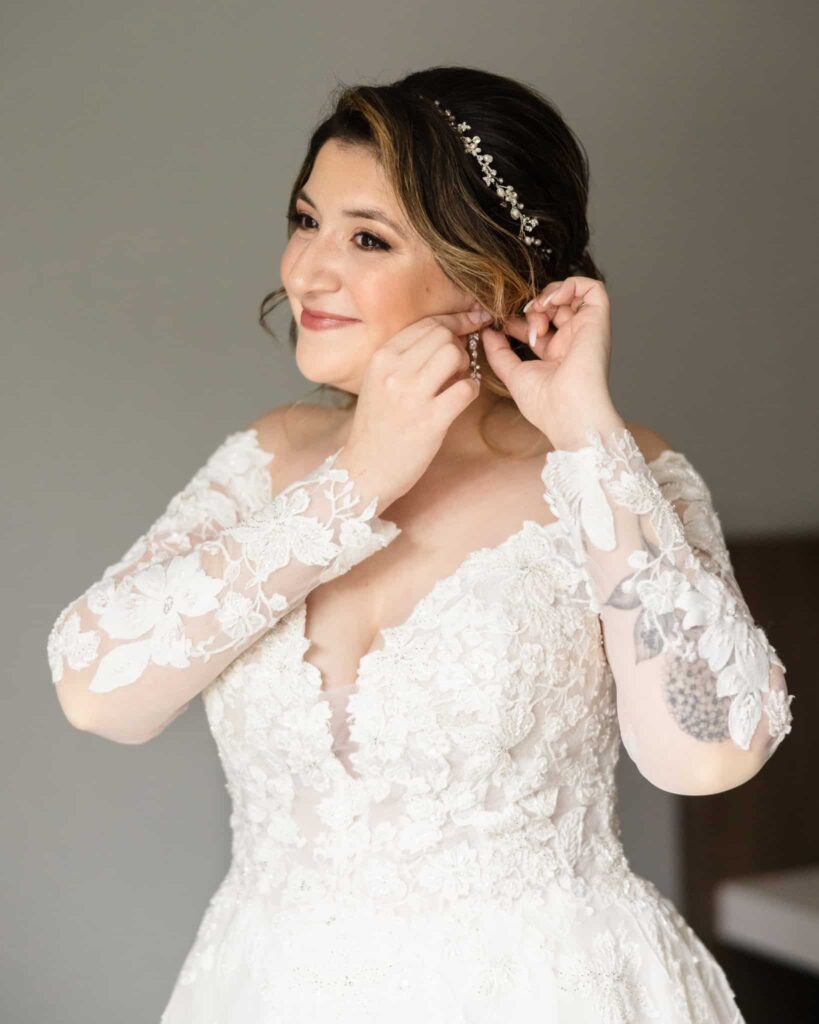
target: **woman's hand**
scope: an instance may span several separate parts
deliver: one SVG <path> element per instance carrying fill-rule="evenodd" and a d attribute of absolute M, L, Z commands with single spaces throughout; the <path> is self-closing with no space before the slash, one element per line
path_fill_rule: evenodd
<path fill-rule="evenodd" d="M 479 394 L 479 384 L 469 376 L 470 358 L 466 344 L 467 336 L 492 318 L 476 304 L 475 311 L 431 315 L 414 322 L 397 333 L 373 353 L 363 378 L 349 436 L 336 464 L 355 475 L 360 493 L 378 497 L 377 512 L 381 511 L 411 488 L 427 469 L 441 446 L 451 423 Z"/>
<path fill-rule="evenodd" d="M 480 330 L 484 351 L 490 366 L 507 388 L 524 416 L 544 433 L 555 447 L 575 447 L 585 444 L 586 428 L 591 427 L 605 433 L 625 425 L 613 405 L 608 385 L 611 345 L 611 327 L 609 297 L 602 283 L 592 278 L 573 276 L 558 282 L 551 282 L 525 309 L 525 316 L 503 321 L 503 332 L 487 326 Z M 507 334 L 525 342 L 537 337 L 532 349 L 539 358 L 535 360 L 521 360 L 508 343 Z"/>

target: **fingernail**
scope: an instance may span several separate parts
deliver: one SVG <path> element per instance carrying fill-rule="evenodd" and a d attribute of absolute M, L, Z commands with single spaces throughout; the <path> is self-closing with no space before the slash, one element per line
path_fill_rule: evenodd
<path fill-rule="evenodd" d="M 476 323 L 477 323 L 485 320 L 491 318 L 491 313 L 483 309 L 475 311 L 468 312 L 469 319 Z"/>
<path fill-rule="evenodd" d="M 534 297 L 523 307 L 523 311 L 524 313 L 528 312 L 528 311 L 535 301 Z"/>
<path fill-rule="evenodd" d="M 528 330 L 528 341 L 531 348 L 534 348 L 536 342 L 537 336 L 537 328 L 534 323 L 530 323 Z"/>

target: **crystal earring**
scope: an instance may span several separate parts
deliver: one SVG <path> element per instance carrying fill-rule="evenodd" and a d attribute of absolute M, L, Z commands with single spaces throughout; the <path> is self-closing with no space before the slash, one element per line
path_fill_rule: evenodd
<path fill-rule="evenodd" d="M 468 339 L 468 345 L 470 352 L 470 373 L 471 377 L 480 383 L 481 377 L 477 356 L 477 345 L 479 337 L 479 332 L 474 332 L 469 334 Z"/>

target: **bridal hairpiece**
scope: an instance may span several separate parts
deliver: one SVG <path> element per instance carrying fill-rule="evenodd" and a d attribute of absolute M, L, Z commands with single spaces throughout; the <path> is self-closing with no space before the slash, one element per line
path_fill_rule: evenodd
<path fill-rule="evenodd" d="M 539 224 L 538 220 L 523 213 L 524 204 L 519 201 L 517 191 L 510 185 L 505 185 L 504 180 L 491 165 L 493 161 L 492 155 L 482 153 L 480 146 L 480 136 L 470 136 L 466 133 L 471 131 L 471 125 L 465 121 L 457 122 L 450 109 L 443 107 L 438 99 L 434 99 L 433 104 L 440 113 L 446 117 L 450 125 L 461 139 L 466 151 L 476 157 L 483 171 L 483 180 L 487 186 L 494 189 L 504 207 L 509 208 L 511 217 L 520 222 L 519 236 L 527 246 L 542 247 L 542 240 L 533 234 L 533 229 Z M 469 333 L 468 340 L 470 355 L 470 376 L 480 383 L 481 377 L 477 357 L 478 332 Z M 547 247 L 543 249 L 547 259 L 551 256 L 552 249 Z"/>
<path fill-rule="evenodd" d="M 480 136 L 470 136 L 466 133 L 472 130 L 467 122 L 457 122 L 451 111 L 441 105 L 440 100 L 434 99 L 433 104 L 447 119 L 461 139 L 466 151 L 475 156 L 483 171 L 483 180 L 487 186 L 494 189 L 504 207 L 510 208 L 511 217 L 520 222 L 519 236 L 528 246 L 542 247 L 542 240 L 533 234 L 533 229 L 539 224 L 538 220 L 523 213 L 524 204 L 519 201 L 517 191 L 510 185 L 503 184 L 504 180 L 491 165 L 493 161 L 492 155 L 482 153 L 480 146 Z M 547 257 L 552 253 L 551 247 L 543 249 Z"/>

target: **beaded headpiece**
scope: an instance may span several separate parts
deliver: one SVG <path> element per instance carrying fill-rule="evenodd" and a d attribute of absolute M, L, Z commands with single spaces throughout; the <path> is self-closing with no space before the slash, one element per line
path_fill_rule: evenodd
<path fill-rule="evenodd" d="M 504 207 L 510 208 L 511 217 L 520 222 L 519 237 L 529 246 L 542 247 L 542 240 L 533 234 L 533 230 L 539 223 L 536 218 L 530 217 L 523 212 L 524 204 L 518 200 L 518 194 L 511 185 L 503 185 L 504 180 L 491 165 L 493 159 L 491 155 L 482 153 L 480 146 L 480 136 L 468 136 L 471 126 L 466 122 L 457 122 L 451 111 L 447 108 L 442 107 L 440 101 L 436 99 L 432 103 L 446 117 L 452 127 L 461 139 L 466 151 L 475 156 L 483 171 L 483 180 L 487 186 L 494 189 Z M 551 255 L 552 248 L 543 248 L 547 258 Z"/>

